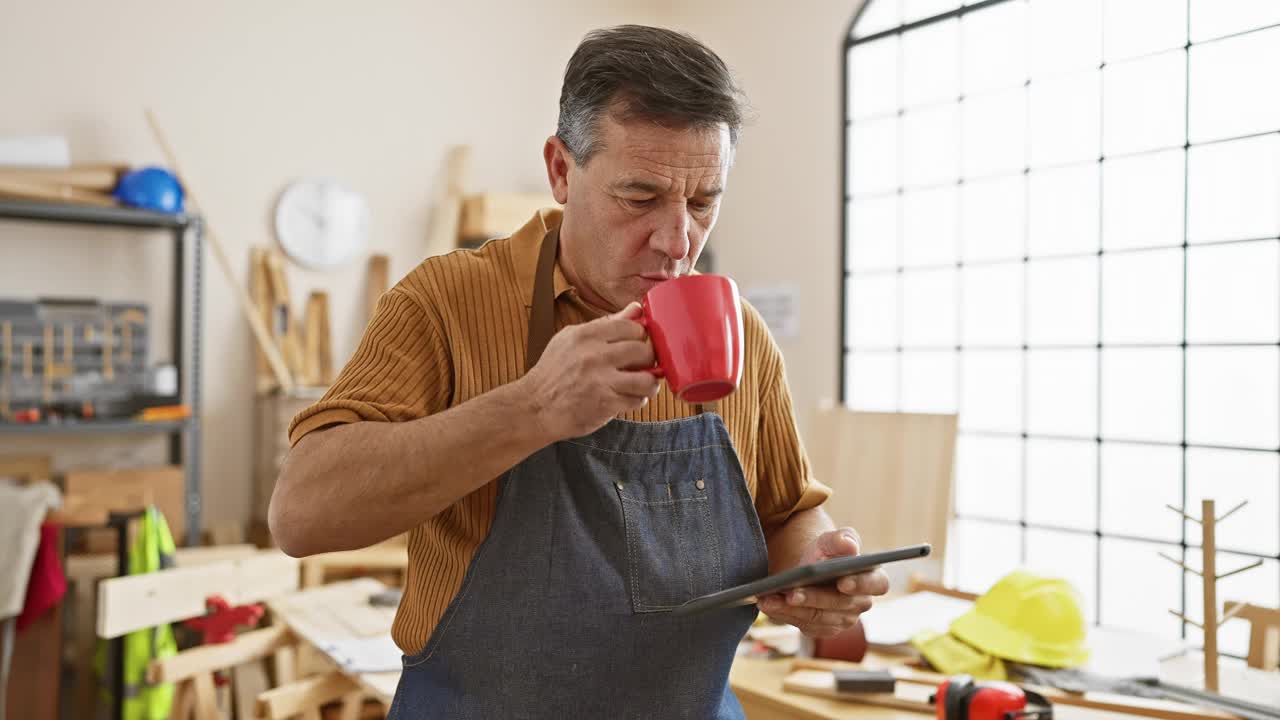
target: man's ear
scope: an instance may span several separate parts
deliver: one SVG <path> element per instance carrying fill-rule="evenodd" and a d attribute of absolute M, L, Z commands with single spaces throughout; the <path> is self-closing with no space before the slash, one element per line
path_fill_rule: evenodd
<path fill-rule="evenodd" d="M 550 187 L 556 202 L 562 205 L 567 204 L 570 173 L 577 168 L 571 152 L 559 137 L 553 135 L 547 139 L 544 145 L 544 158 Z"/>

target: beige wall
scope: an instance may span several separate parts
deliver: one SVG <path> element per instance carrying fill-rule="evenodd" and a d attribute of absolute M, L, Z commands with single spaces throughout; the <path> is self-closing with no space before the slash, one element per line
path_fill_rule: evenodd
<path fill-rule="evenodd" d="M 784 283 L 800 286 L 800 337 L 782 342 L 802 424 L 816 401 L 835 394 L 838 284 L 838 38 L 857 0 L 791 3 L 708 0 L 696 4 L 589 0 L 341 3 L 337 2 L 107 3 L 0 1 L 0 133 L 50 131 L 68 135 L 75 161 L 160 162 L 141 113 L 146 105 L 157 110 L 245 284 L 249 245 L 272 243 L 270 213 L 279 190 L 291 179 L 316 173 L 335 177 L 366 195 L 372 210 L 371 251 L 389 253 L 397 278 L 428 252 L 425 230 L 436 174 L 447 145 L 464 141 L 474 145 L 471 188 L 536 189 L 543 187 L 540 142 L 553 129 L 561 70 L 579 36 L 593 26 L 643 21 L 690 30 L 708 42 L 736 69 L 758 115 L 744 136 L 720 224 L 714 236 L 721 270 L 737 276 L 744 287 Z M 165 244 L 86 231 L 0 224 L 0 295 L 75 294 L 151 301 L 157 339 L 165 343 L 168 257 Z M 245 519 L 250 499 L 252 341 L 220 272 L 206 263 L 204 410 L 205 523 Z M 321 274 L 289 267 L 296 304 L 312 289 L 329 290 L 336 357 L 345 359 L 359 336 L 362 311 L 363 259 L 341 270 Z M 56 449 L 60 467 L 89 462 L 131 463 L 157 458 L 158 442 L 94 441 L 63 448 L 47 440 L 26 442 L 32 447 Z"/>

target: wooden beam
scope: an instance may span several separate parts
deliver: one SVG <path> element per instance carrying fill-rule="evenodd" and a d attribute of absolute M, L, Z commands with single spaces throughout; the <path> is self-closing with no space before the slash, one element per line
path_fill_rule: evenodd
<path fill-rule="evenodd" d="M 103 638 L 113 638 L 135 630 L 204 615 L 206 599 L 212 595 L 220 595 L 233 605 L 255 602 L 296 590 L 298 586 L 298 561 L 274 549 L 245 558 L 195 567 L 179 568 L 104 580 L 99 584 L 97 622 L 97 634 Z"/>
<path fill-rule="evenodd" d="M 147 668 L 147 681 L 151 683 L 162 683 L 175 682 L 204 673 L 230 668 L 245 663 L 266 658 L 282 647 L 288 646 L 298 641 L 283 624 L 244 633 L 231 642 L 198 646 L 168 657 L 151 661 Z"/>
<path fill-rule="evenodd" d="M 366 322 L 372 319 L 378 300 L 387 290 L 389 286 L 389 256 L 382 254 L 375 254 L 370 256 L 366 273 L 366 299 L 365 303 L 366 315 Z"/>
<path fill-rule="evenodd" d="M 317 711 L 323 704 L 343 699 L 351 693 L 361 692 L 358 683 L 340 672 L 333 672 L 328 674 L 306 679 L 272 689 L 259 695 L 257 706 L 259 716 L 274 720 L 287 718 L 310 711 Z"/>

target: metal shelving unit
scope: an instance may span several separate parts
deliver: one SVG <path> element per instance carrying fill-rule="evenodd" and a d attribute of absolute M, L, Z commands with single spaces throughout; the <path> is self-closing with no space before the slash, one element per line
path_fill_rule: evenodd
<path fill-rule="evenodd" d="M 198 545 L 200 541 L 202 504 L 200 473 L 201 412 L 200 376 L 202 313 L 202 272 L 203 238 L 201 219 L 197 215 L 161 213 L 124 207 L 97 207 L 0 199 L 0 220 L 4 220 L 168 231 L 174 243 L 172 278 L 173 297 L 178 309 L 173 315 L 172 342 L 173 363 L 178 370 L 179 396 L 191 408 L 191 416 L 185 420 L 151 422 L 112 420 L 25 424 L 0 423 L 0 437 L 15 435 L 98 435 L 157 433 L 168 435 L 168 461 L 184 467 L 186 527 L 186 545 Z M 189 337 L 189 352 L 184 346 Z"/>

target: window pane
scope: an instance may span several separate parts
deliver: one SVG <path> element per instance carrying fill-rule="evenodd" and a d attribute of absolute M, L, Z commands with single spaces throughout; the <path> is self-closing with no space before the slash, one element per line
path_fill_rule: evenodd
<path fill-rule="evenodd" d="M 1107 438 L 1180 442 L 1182 433 L 1182 355 L 1177 348 L 1110 348 L 1104 350 L 1102 356 L 1102 437 Z"/>
<path fill-rule="evenodd" d="M 898 410 L 897 397 L 897 383 L 898 379 L 897 354 L 889 352 L 850 353 L 846 367 L 846 386 L 849 390 L 850 407 L 860 410 L 879 411 L 894 411 Z"/>
<path fill-rule="evenodd" d="M 962 435 L 957 438 L 957 467 L 956 510 L 957 514 L 1019 520 L 1021 511 L 1022 444 L 1020 438 L 987 436 Z"/>
<path fill-rule="evenodd" d="M 959 7 L 961 3 L 960 0 L 903 0 L 903 6 L 904 22 L 911 22 L 936 16 Z"/>
<path fill-rule="evenodd" d="M 965 261 L 1011 259 L 1021 259 L 1025 253 L 1025 208 L 1026 202 L 1025 177 L 1020 175 L 966 183 L 961 188 L 961 239 Z"/>
<path fill-rule="evenodd" d="M 864 37 L 899 25 L 901 21 L 901 0 L 868 0 L 857 20 L 852 34 L 856 37 Z"/>
<path fill-rule="evenodd" d="M 1102 336 L 1104 343 L 1179 343 L 1182 335 L 1182 313 L 1183 259 L 1181 249 L 1106 254 L 1102 258 L 1103 292 Z"/>
<path fill-rule="evenodd" d="M 957 377 L 956 354 L 952 351 L 935 351 L 913 352 L 902 352 L 902 411 L 907 412 L 934 413 L 956 413 L 956 383 Z"/>
<path fill-rule="evenodd" d="M 1215 514 L 1221 516 L 1244 499 L 1249 503 L 1214 528 L 1218 549 L 1231 549 L 1270 555 L 1280 554 L 1280 526 L 1276 521 L 1276 510 L 1280 503 L 1277 479 L 1280 475 L 1280 457 L 1274 452 L 1261 452 L 1191 448 L 1187 452 L 1187 513 L 1195 518 L 1202 515 L 1202 499 L 1215 500 Z M 1195 545 L 1202 544 L 1201 525 L 1188 522 L 1188 543 Z"/>
<path fill-rule="evenodd" d="M 1057 344 L 1096 344 L 1098 339 L 1098 259 L 1094 257 L 1033 261 L 1028 264 L 1027 285 L 1028 343 L 1032 345 Z"/>
<path fill-rule="evenodd" d="M 1030 165 L 1034 167 L 1096 160 L 1100 152 L 1099 138 L 1100 88 L 1099 72 L 1091 71 L 1032 83 L 1030 90 Z"/>
<path fill-rule="evenodd" d="M 859 199 L 848 204 L 849 268 L 856 270 L 883 269 L 896 267 L 898 263 L 898 207 L 899 199 L 897 193 Z"/>
<path fill-rule="evenodd" d="M 1063 435 L 1090 438 L 1097 435 L 1096 403 L 1097 389 L 1096 350 L 1031 350 L 1027 354 L 1028 431 L 1035 434 Z"/>
<path fill-rule="evenodd" d="M 958 189 L 955 185 L 924 190 L 908 191 L 903 194 L 903 264 L 908 267 L 954 263 L 957 257 L 958 209 L 957 205 Z"/>
<path fill-rule="evenodd" d="M 1052 440 L 1031 438 L 1026 442 L 1027 464 L 1027 522 L 1035 524 L 1088 529 L 1096 528 L 1097 443 L 1090 441 Z"/>
<path fill-rule="evenodd" d="M 895 113 L 899 105 L 898 93 L 899 75 L 899 36 L 891 36 L 880 40 L 856 45 L 850 51 L 849 93 L 850 113 L 853 119 Z"/>
<path fill-rule="evenodd" d="M 1179 50 L 1150 57 L 1107 65 L 1103 72 L 1103 151 L 1108 155 L 1182 146 L 1185 140 L 1186 88 L 1185 55 Z"/>
<path fill-rule="evenodd" d="M 1228 3 L 1221 0 L 1190 0 L 1191 23 L 1191 40 L 1194 42 L 1280 23 L 1280 4 L 1270 0 L 1232 0 Z"/>
<path fill-rule="evenodd" d="M 955 181 L 959 174 L 959 104 L 949 104 L 906 112 L 902 120 L 903 146 L 904 151 L 903 182 L 905 186 L 920 186 Z"/>
<path fill-rule="evenodd" d="M 899 182 L 898 153 L 898 121 L 896 117 L 886 119 L 857 122 L 851 128 L 850 154 L 848 169 L 850 174 L 849 185 L 853 194 L 881 192 L 897 189 Z"/>
<path fill-rule="evenodd" d="M 1101 30 L 1098 3 L 1078 0 L 1035 0 L 1031 5 L 1031 36 L 1030 40 L 1031 72 L 1033 78 L 1064 71 L 1097 68 L 1101 60 Z"/>
<path fill-rule="evenodd" d="M 1279 373 L 1276 348 L 1193 348 L 1187 350 L 1187 438 L 1190 443 L 1233 446 L 1273 448 L 1277 446 L 1280 429 L 1277 419 L 1277 377 Z"/>
<path fill-rule="evenodd" d="M 945 100 L 955 100 L 959 95 L 958 67 L 959 53 L 959 37 L 958 22 L 952 19 L 923 27 L 903 35 L 903 104 L 908 107 Z"/>
<path fill-rule="evenodd" d="M 1026 132 L 1026 89 L 1017 89 L 966 99 L 962 105 L 963 129 L 963 145 L 961 150 L 963 162 L 963 173 L 966 178 L 1021 172 L 1026 166 L 1025 136 Z"/>
<path fill-rule="evenodd" d="M 1022 373 L 1023 358 L 1020 352 L 1008 351 L 965 351 L 961 359 L 962 381 L 959 423 L 965 430 L 982 430 L 1006 432 L 1021 432 L 1023 426 Z"/>
<path fill-rule="evenodd" d="M 1027 550 L 1026 568 L 1042 575 L 1066 579 L 1081 596 L 1082 609 L 1090 624 L 1096 621 L 1097 595 L 1096 580 L 1097 550 L 1097 538 L 1093 536 L 1047 530 L 1029 529 L 1026 536 Z"/>
<path fill-rule="evenodd" d="M 1204 242 L 1280 236 L 1280 135 L 1272 135 L 1191 148 L 1189 160 L 1188 217 L 1190 242 Z"/>
<path fill-rule="evenodd" d="M 1171 247 L 1181 245 L 1183 237 L 1185 185 L 1184 174 L 1184 149 L 1168 151 L 1125 158 L 1109 158 L 1104 162 L 1102 183 L 1103 247 L 1109 249 L 1162 246 Z"/>
<path fill-rule="evenodd" d="M 1030 208 L 1029 256 L 1038 257 L 1049 255 L 1094 252 L 1099 248 L 1099 170 L 1098 165 L 1091 164 L 1067 168 L 1031 173 L 1029 200 Z"/>
<path fill-rule="evenodd" d="M 956 344 L 956 270 L 923 270 L 903 274 L 903 343 L 904 347 L 937 346 L 951 347 Z"/>
<path fill-rule="evenodd" d="M 1190 119 L 1191 141 L 1196 142 L 1260 132 L 1269 132 L 1280 128 L 1280 93 L 1275 92 L 1274 73 L 1280 66 L 1280 27 L 1190 48 L 1190 91 L 1192 100 Z M 1265 73 L 1270 79 L 1264 80 L 1252 73 L 1254 69 Z"/>
<path fill-rule="evenodd" d="M 1168 613 L 1169 609 L 1181 608 L 1182 584 L 1182 572 L 1180 568 L 1158 557 L 1157 552 L 1163 552 L 1173 558 L 1181 558 L 1181 549 L 1177 546 L 1102 537 L 1101 542 L 1101 608 L 1100 623 L 1108 627 L 1139 630 L 1167 637 L 1179 637 L 1179 621 Z"/>
<path fill-rule="evenodd" d="M 967 267 L 962 272 L 962 324 L 962 345 L 1018 347 L 1022 344 L 1024 296 L 1022 262 L 996 265 Z"/>
<path fill-rule="evenodd" d="M 1180 448 L 1110 442 L 1101 444 L 1101 527 L 1104 533 L 1114 533 L 1174 542 L 1180 542 L 1182 529 L 1180 516 L 1167 509 L 1164 505 L 1180 506 L 1182 502 L 1182 456 Z"/>
<path fill-rule="evenodd" d="M 1220 612 L 1225 601 L 1246 602 L 1264 607 L 1277 607 L 1277 590 L 1280 586 L 1280 568 L 1275 560 L 1265 560 L 1262 566 L 1221 580 L 1218 585 L 1217 596 Z M 1241 621 L 1234 621 L 1221 625 L 1218 634 L 1219 652 L 1248 656 L 1250 623 Z M 1255 558 L 1223 552 L 1216 557 L 1218 574 L 1254 563 Z M 1203 593 L 1193 591 L 1188 593 L 1188 615 L 1193 618 L 1203 618 Z M 1203 643 L 1203 633 L 1193 627 L 1188 627 L 1188 643 Z M 1198 567 L 1200 554 L 1198 550 L 1191 550 L 1192 564 Z M 1193 577 L 1188 585 L 1195 590 L 1199 590 L 1198 579 Z"/>
<path fill-rule="evenodd" d="M 951 539 L 948 549 L 948 563 L 953 568 L 951 584 L 959 588 L 972 592 L 984 592 L 1002 577 L 1017 568 L 1021 563 L 1021 540 L 1018 526 L 998 524 L 960 518 L 954 522 Z"/>
<path fill-rule="evenodd" d="M 1027 78 L 1026 50 L 1027 24 L 1024 2 L 1007 2 L 964 15 L 961 19 L 962 46 L 962 91 L 967 96 L 987 90 L 1021 86 Z"/>
<path fill-rule="evenodd" d="M 898 335 L 898 276 L 894 274 L 855 276 L 849 280 L 850 308 L 846 315 L 850 323 L 846 334 L 854 348 L 896 348 Z"/>
<path fill-rule="evenodd" d="M 1187 9 L 1184 0 L 1107 0 L 1103 2 L 1104 54 L 1108 62 L 1123 58 L 1149 54 L 1163 50 L 1181 47 L 1185 44 L 1187 32 Z"/>
<path fill-rule="evenodd" d="M 1218 341 L 1223 342 L 1273 342 L 1280 339 L 1280 257 L 1276 241 L 1262 241 L 1238 244 L 1194 247 L 1188 249 L 1187 283 L 1188 340 L 1194 342 Z"/>

